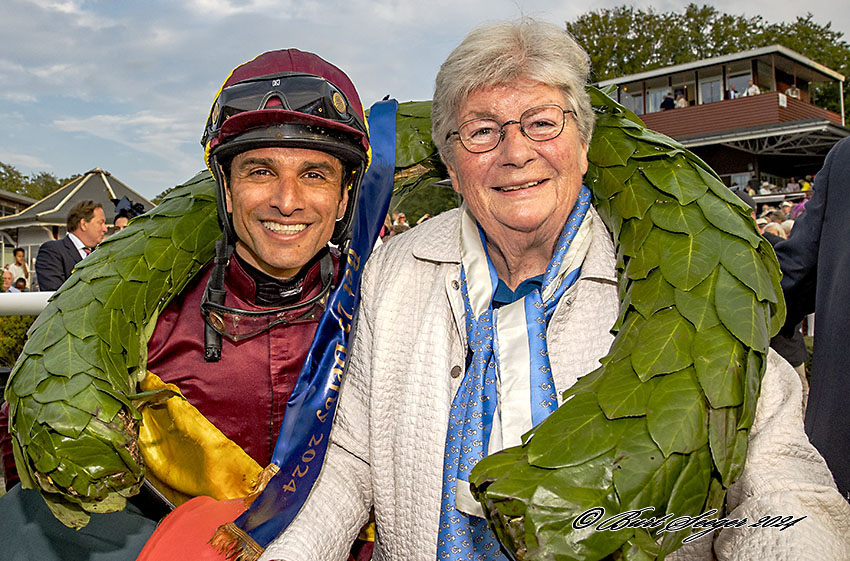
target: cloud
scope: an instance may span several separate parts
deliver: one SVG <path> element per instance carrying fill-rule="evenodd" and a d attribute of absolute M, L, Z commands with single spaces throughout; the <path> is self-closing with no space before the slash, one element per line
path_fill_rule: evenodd
<path fill-rule="evenodd" d="M 85 118 L 68 117 L 54 120 L 53 125 L 61 131 L 88 134 L 165 160 L 186 150 L 187 140 L 196 136 L 197 130 L 196 124 L 147 111 L 143 111 L 133 114 L 124 115 L 116 114 L 100 114 Z"/>
<path fill-rule="evenodd" d="M 0 147 L 0 162 L 2 162 L 13 166 L 20 167 L 42 169 L 49 169 L 53 167 L 51 164 L 35 156 L 8 151 L 1 146 Z"/>
<path fill-rule="evenodd" d="M 258 0 L 192 0 L 190 4 L 198 15 L 216 18 L 223 18 L 239 14 L 261 14 L 266 17 L 273 16 L 286 19 L 293 10 L 292 1 Z"/>
<path fill-rule="evenodd" d="M 111 19 L 84 9 L 81 2 L 70 0 L 27 0 L 28 2 L 49 13 L 65 16 L 72 16 L 73 25 L 80 27 L 94 30 L 107 28 L 115 25 L 116 21 Z"/>

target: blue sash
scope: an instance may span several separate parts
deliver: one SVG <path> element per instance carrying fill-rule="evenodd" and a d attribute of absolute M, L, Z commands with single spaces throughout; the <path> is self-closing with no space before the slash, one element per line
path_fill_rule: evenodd
<path fill-rule="evenodd" d="M 395 136 L 397 101 L 391 100 L 377 103 L 370 108 L 369 123 L 372 159 L 361 186 L 354 217 L 351 246 L 345 260 L 341 283 L 330 298 L 288 403 L 272 460 L 280 469 L 247 511 L 236 520 L 236 525 L 263 548 L 276 538 L 293 520 L 306 500 L 320 472 L 326 451 L 341 383 L 347 364 L 348 342 L 353 319 L 359 304 L 359 290 L 363 268 L 385 219 L 392 193 L 395 158 Z"/>

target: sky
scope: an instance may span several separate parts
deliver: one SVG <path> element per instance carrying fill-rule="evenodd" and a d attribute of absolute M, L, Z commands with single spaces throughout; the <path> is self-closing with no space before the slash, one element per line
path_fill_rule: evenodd
<path fill-rule="evenodd" d="M 265 51 L 293 47 L 314 52 L 342 68 L 355 84 L 366 107 L 388 95 L 400 101 L 431 99 L 434 78 L 442 61 L 472 28 L 486 23 L 529 16 L 561 25 L 587 12 L 627 4 L 660 12 L 681 11 L 687 0 L 632 1 L 622 0 L 588 0 L 582 3 L 559 0 L 0 0 L 0 162 L 13 165 L 26 175 L 47 172 L 63 178 L 100 166 L 148 199 L 189 178 L 204 167 L 200 136 L 216 92 L 232 68 Z M 768 23 L 788 22 L 811 11 L 815 22 L 844 33 L 844 41 L 850 41 L 850 10 L 837 10 L 832 0 L 716 0 L 711 4 L 720 11 L 750 17 L 761 15 Z"/>

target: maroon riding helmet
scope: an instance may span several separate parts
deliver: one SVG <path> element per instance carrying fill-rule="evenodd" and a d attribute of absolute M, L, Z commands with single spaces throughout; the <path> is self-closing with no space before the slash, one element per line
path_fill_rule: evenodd
<path fill-rule="evenodd" d="M 212 107 L 201 142 L 205 150 L 205 160 L 217 181 L 219 213 L 228 232 L 235 239 L 231 219 L 225 211 L 224 200 L 225 183 L 221 175 L 221 166 L 227 168 L 233 157 L 244 151 L 266 147 L 288 147 L 314 149 L 328 153 L 340 159 L 346 170 L 346 180 L 349 184 L 349 201 L 344 217 L 337 222 L 331 242 L 339 245 L 348 237 L 361 180 L 371 157 L 364 112 L 358 95 L 350 79 L 338 68 L 314 54 L 294 49 L 287 49 L 264 53 L 233 70 L 221 88 Z"/>

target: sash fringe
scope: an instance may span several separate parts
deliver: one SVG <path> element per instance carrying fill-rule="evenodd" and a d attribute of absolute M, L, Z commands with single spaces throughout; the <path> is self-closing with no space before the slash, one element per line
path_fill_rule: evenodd
<path fill-rule="evenodd" d="M 233 522 L 228 522 L 218 528 L 209 543 L 227 559 L 235 561 L 257 561 L 265 549 L 259 545 L 245 532 Z"/>
<path fill-rule="evenodd" d="M 244 504 L 246 509 L 250 507 L 254 501 L 263 491 L 271 479 L 277 474 L 280 469 L 276 464 L 272 463 L 263 469 L 263 470 L 259 475 L 255 484 L 251 492 L 244 498 Z"/>

